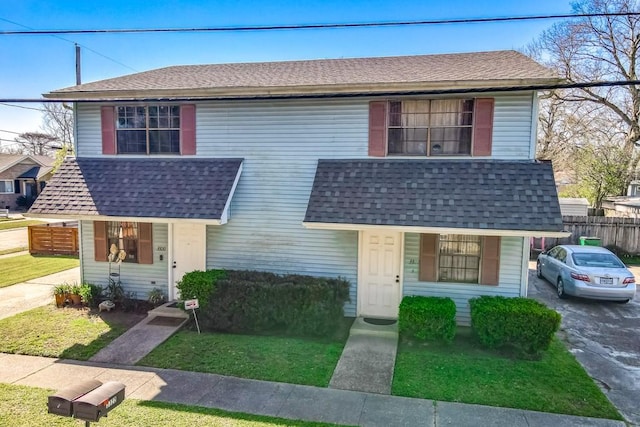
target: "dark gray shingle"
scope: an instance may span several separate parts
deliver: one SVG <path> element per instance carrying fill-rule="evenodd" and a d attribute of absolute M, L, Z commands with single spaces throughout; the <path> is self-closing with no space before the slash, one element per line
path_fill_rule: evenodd
<path fill-rule="evenodd" d="M 472 160 L 412 160 L 373 159 L 369 160 L 319 160 L 315 178 L 304 222 L 477 229 L 545 231 L 563 231 L 562 221 L 551 163 L 530 161 Z"/>
<path fill-rule="evenodd" d="M 123 216 L 136 217 L 207 219 L 220 219 L 243 159 L 123 159 L 67 158 L 28 212 L 37 214 Z"/>

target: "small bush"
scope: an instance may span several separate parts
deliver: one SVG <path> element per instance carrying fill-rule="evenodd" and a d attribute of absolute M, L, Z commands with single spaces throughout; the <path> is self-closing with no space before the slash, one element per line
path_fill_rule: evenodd
<path fill-rule="evenodd" d="M 81 297 L 83 302 L 88 306 L 95 309 L 98 305 L 102 296 L 103 289 L 99 286 L 92 284 L 87 283 L 83 283 L 79 288 L 79 292 L 78 292 Z"/>
<path fill-rule="evenodd" d="M 219 279 L 226 277 L 226 272 L 223 270 L 213 270 L 201 271 L 197 270 L 185 274 L 182 279 L 178 282 L 177 287 L 180 292 L 180 298 L 183 300 L 195 298 L 199 299 L 199 304 L 202 309 L 205 309 L 211 297 L 216 289 L 216 284 Z"/>
<path fill-rule="evenodd" d="M 165 303 L 166 301 L 166 297 L 164 293 L 161 289 L 157 288 L 153 288 L 148 294 L 148 301 L 152 306 L 157 307 Z"/>
<path fill-rule="evenodd" d="M 455 335 L 456 329 L 456 307 L 454 301 L 450 298 L 415 296 L 405 296 L 400 303 L 398 325 L 399 331 L 402 335 L 428 341 L 443 341 L 448 343 L 452 341 Z"/>
<path fill-rule="evenodd" d="M 270 332 L 307 336 L 323 336 L 333 333 L 339 326 L 344 315 L 343 310 L 344 303 L 349 300 L 349 283 L 343 279 L 320 278 L 300 275 L 278 275 L 270 273 L 250 271 L 227 271 L 227 277 L 219 279 L 216 284 L 216 288 L 206 306 L 202 311 L 202 326 L 207 329 L 228 332 L 261 333 Z"/>
<path fill-rule="evenodd" d="M 561 317 L 557 312 L 532 299 L 483 296 L 469 300 L 471 311 L 471 326 L 482 344 L 490 348 L 512 347 L 521 357 L 535 358 L 548 349 L 553 338 L 560 325 Z"/>

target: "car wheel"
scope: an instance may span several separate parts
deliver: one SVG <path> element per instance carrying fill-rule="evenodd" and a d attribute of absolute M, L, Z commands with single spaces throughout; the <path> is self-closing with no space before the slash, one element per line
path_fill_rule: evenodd
<path fill-rule="evenodd" d="M 543 277 L 541 270 L 541 263 L 538 261 L 536 265 L 536 274 L 538 278 L 542 279 Z"/>
<path fill-rule="evenodd" d="M 557 286 L 557 293 L 558 297 L 562 299 L 567 298 L 567 294 L 565 292 L 564 285 L 562 279 L 558 279 Z"/>

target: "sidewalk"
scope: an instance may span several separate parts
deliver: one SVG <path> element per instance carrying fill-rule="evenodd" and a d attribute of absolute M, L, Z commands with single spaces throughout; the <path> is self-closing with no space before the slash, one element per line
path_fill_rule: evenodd
<path fill-rule="evenodd" d="M 626 426 L 623 422 L 608 420 L 493 407 L 417 399 L 272 382 L 242 379 L 217 375 L 175 370 L 128 366 L 116 366 L 107 364 L 64 360 L 40 357 L 5 354 L 0 353 L 0 382 L 21 385 L 57 389 L 80 379 L 94 378 L 103 381 L 115 380 L 125 383 L 127 398 L 167 402 L 217 408 L 229 411 L 293 419 L 363 426 L 458 426 L 534 427 L 593 426 Z"/>
<path fill-rule="evenodd" d="M 53 300 L 53 295 L 52 291 L 54 286 L 65 282 L 70 283 L 76 282 L 80 284 L 80 269 L 77 267 L 71 269 L 27 281 L 26 282 L 0 288 L 0 319 L 6 318 L 25 311 L 51 303 Z"/>

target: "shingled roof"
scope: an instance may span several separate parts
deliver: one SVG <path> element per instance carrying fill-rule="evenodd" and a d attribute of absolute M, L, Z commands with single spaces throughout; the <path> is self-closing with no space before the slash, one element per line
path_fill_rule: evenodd
<path fill-rule="evenodd" d="M 44 215 L 57 215 L 83 217 L 96 216 L 221 220 L 227 202 L 231 196 L 243 159 L 153 159 L 67 158 L 29 210 L 29 214 Z"/>
<path fill-rule="evenodd" d="M 75 96 L 97 97 L 181 95 L 203 96 L 207 94 L 226 95 L 251 94 L 256 95 L 272 95 L 281 92 L 312 93 L 393 91 L 420 88 L 462 87 L 466 81 L 469 85 L 478 87 L 559 82 L 557 75 L 528 57 L 516 51 L 494 51 L 489 52 L 364 58 L 222 64 L 173 66 L 80 85 L 54 91 L 44 96 L 56 98 Z"/>
<path fill-rule="evenodd" d="M 304 222 L 308 225 L 315 223 L 462 229 L 502 230 L 538 232 L 562 232 L 563 226 L 551 164 L 546 162 L 485 160 L 414 160 L 372 159 L 368 160 L 319 160 L 312 190 Z"/>

